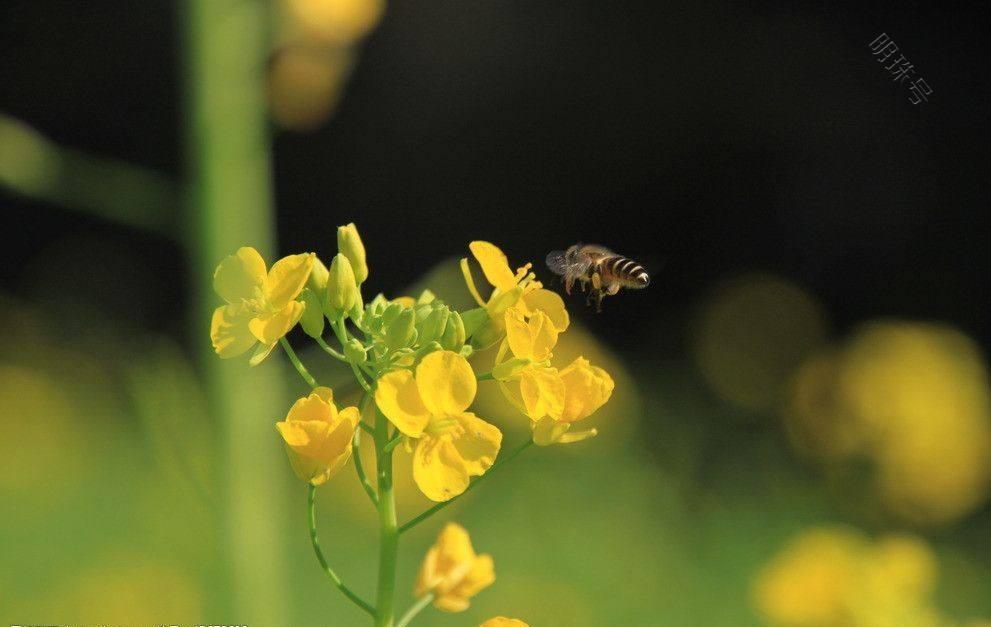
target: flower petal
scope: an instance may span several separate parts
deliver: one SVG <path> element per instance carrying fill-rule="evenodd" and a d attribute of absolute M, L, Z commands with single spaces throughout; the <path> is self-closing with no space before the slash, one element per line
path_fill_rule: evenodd
<path fill-rule="evenodd" d="M 532 315 L 538 311 L 542 311 L 549 319 L 554 328 L 560 333 L 565 331 L 571 322 L 563 300 L 560 295 L 553 291 L 541 288 L 526 293 L 522 299 L 526 315 Z"/>
<path fill-rule="evenodd" d="M 380 411 L 404 434 L 410 437 L 421 437 L 430 419 L 430 413 L 424 405 L 412 373 L 406 370 L 398 370 L 386 374 L 379 380 L 375 393 L 375 401 Z"/>
<path fill-rule="evenodd" d="M 314 253 L 304 253 L 285 257 L 276 262 L 268 273 L 265 282 L 265 292 L 268 303 L 275 309 L 281 310 L 299 295 L 305 285 L 314 264 L 315 257 Z"/>
<path fill-rule="evenodd" d="M 299 421 L 323 421 L 331 424 L 336 422 L 337 412 L 335 407 L 314 391 L 314 392 L 307 396 L 297 400 L 290 409 L 286 418 L 286 422 Z"/>
<path fill-rule="evenodd" d="M 451 593 L 466 598 L 472 597 L 480 591 L 495 582 L 494 563 L 492 557 L 487 554 L 477 555 L 468 573 L 459 585 L 452 589 Z"/>
<path fill-rule="evenodd" d="M 419 488 L 427 498 L 439 502 L 446 501 L 464 492 L 469 483 L 469 475 L 465 463 L 460 454 L 451 442 L 446 439 L 426 437 L 419 440 L 413 459 L 413 477 Z"/>
<path fill-rule="evenodd" d="M 251 348 L 255 344 L 256 339 L 249 329 L 248 325 L 253 315 L 242 305 L 227 305 L 216 308 L 211 321 L 211 339 L 215 352 L 223 359 L 239 356 Z"/>
<path fill-rule="evenodd" d="M 457 353 L 450 351 L 436 351 L 425 356 L 417 367 L 415 379 L 423 404 L 434 416 L 454 416 L 462 413 L 471 405 L 477 390 L 477 383 L 475 375 L 467 360 Z"/>
<path fill-rule="evenodd" d="M 216 268 L 213 279 L 214 290 L 228 303 L 240 303 L 242 299 L 254 299 L 260 295 L 256 290 L 264 287 L 265 279 L 265 263 L 258 251 L 251 247 L 241 247 L 236 253 L 225 258 Z"/>
<path fill-rule="evenodd" d="M 469 475 L 474 476 L 480 476 L 493 465 L 501 446 L 502 434 L 498 428 L 467 411 L 456 418 L 464 432 L 451 440 L 462 459 Z"/>
<path fill-rule="evenodd" d="M 290 462 L 295 473 L 302 481 L 309 481 L 321 471 L 321 464 L 314 454 L 329 432 L 330 425 L 322 421 L 292 421 L 294 422 L 284 421 L 275 424 L 286 445 Z"/>
<path fill-rule="evenodd" d="M 607 402 L 611 395 L 615 385 L 613 380 L 609 374 L 601 368 L 592 366 L 585 358 L 578 357 L 568 366 L 559 372 L 566 389 L 565 403 L 563 410 L 559 416 L 559 420 L 566 422 L 573 422 L 589 416 Z"/>
<path fill-rule="evenodd" d="M 545 416 L 559 417 L 564 410 L 566 401 L 566 386 L 557 370 L 553 368 L 530 367 L 523 370 L 520 381 L 520 392 L 527 415 L 533 420 L 538 420 Z"/>
<path fill-rule="evenodd" d="M 265 316 L 258 316 L 251 320 L 248 325 L 251 332 L 257 340 L 265 344 L 274 344 L 298 323 L 304 310 L 304 304 L 297 301 L 291 301 L 282 309 L 276 313 Z"/>
<path fill-rule="evenodd" d="M 491 285 L 503 292 L 510 290 L 518 283 L 515 273 L 511 270 L 506 255 L 497 247 L 489 242 L 481 241 L 473 241 L 468 246 L 479 263 L 486 278 Z"/>
<path fill-rule="evenodd" d="M 519 358 L 526 358 L 535 361 L 545 361 L 551 356 L 551 352 L 557 342 L 558 332 L 546 314 L 541 311 L 535 311 L 527 322 L 522 311 L 519 307 L 512 307 L 505 312 L 504 316 L 508 343 L 514 355 Z"/>

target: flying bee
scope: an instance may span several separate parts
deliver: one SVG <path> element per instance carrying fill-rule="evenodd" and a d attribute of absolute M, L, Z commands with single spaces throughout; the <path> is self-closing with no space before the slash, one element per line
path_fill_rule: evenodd
<path fill-rule="evenodd" d="M 583 291 L 588 293 L 587 302 L 595 302 L 597 311 L 601 312 L 601 304 L 604 296 L 617 294 L 621 288 L 640 289 L 647 287 L 650 281 L 649 276 L 644 268 L 638 263 L 601 246 L 589 244 L 576 244 L 564 251 L 556 250 L 547 255 L 546 262 L 551 271 L 563 278 L 566 292 L 570 295 L 575 280 L 579 281 Z"/>

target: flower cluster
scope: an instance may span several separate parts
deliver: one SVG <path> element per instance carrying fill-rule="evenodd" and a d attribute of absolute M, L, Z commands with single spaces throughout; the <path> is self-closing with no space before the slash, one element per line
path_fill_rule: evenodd
<path fill-rule="evenodd" d="M 961 627 L 958 623 L 944 616 L 935 605 L 934 594 L 937 582 L 937 561 L 932 549 L 919 537 L 902 534 L 891 534 L 873 540 L 850 528 L 836 526 L 810 529 L 795 537 L 759 574 L 754 587 L 754 601 L 759 612 L 769 625 L 817 627 L 868 627 L 878 625 Z M 975 621 L 966 623 L 966 627 L 977 627 L 986 623 Z"/>
<path fill-rule="evenodd" d="M 269 268 L 257 250 L 246 246 L 222 261 L 214 275 L 214 288 L 226 303 L 215 310 L 211 325 L 212 346 L 221 358 L 234 358 L 255 349 L 248 363 L 258 365 L 279 343 L 312 392 L 294 402 L 285 419 L 276 424 L 296 476 L 309 484 L 310 530 L 315 554 L 333 583 L 381 626 L 406 625 L 426 604 L 451 613 L 466 609 L 472 596 L 495 580 L 492 557 L 475 554 L 466 530 L 449 523 L 425 558 L 413 592 L 419 602 L 396 624 L 391 600 L 398 534 L 424 520 L 470 488 L 496 465 L 504 439 L 499 428 L 471 411 L 480 381 L 492 381 L 529 422 L 533 436 L 506 456 L 507 461 L 530 445 L 576 442 L 596 434 L 594 429 L 575 430 L 572 425 L 592 414 L 610 399 L 614 384 L 609 374 L 580 357 L 562 367 L 553 364 L 553 352 L 559 336 L 571 324 L 561 296 L 543 287 L 527 263 L 513 271 L 501 250 L 490 242 L 474 241 L 468 246 L 493 290 L 483 299 L 474 282 L 467 257 L 460 262 L 466 284 L 479 307 L 458 312 L 426 290 L 417 297 L 378 295 L 366 302 L 361 289 L 370 275 L 365 249 L 354 223 L 337 229 L 338 252 L 326 266 L 313 252 L 287 256 Z M 316 537 L 313 490 L 337 474 L 352 458 L 359 479 L 379 513 L 382 543 L 377 604 L 373 606 L 351 591 L 328 565 Z M 326 354 L 348 366 L 365 393 L 358 405 L 339 408 L 330 389 L 318 385 L 285 338 L 298 323 Z M 411 453 L 412 475 L 420 491 L 437 505 L 402 525 L 397 524 L 392 484 L 392 453 L 400 447 Z M 376 453 L 376 486 L 366 475 L 356 454 L 363 431 L 373 435 Z M 491 371 L 478 374 L 469 361 L 476 351 L 498 346 Z M 516 619 L 497 617 L 485 622 L 486 627 L 527 625 Z M 337 348 L 324 339 L 328 326 Z"/>

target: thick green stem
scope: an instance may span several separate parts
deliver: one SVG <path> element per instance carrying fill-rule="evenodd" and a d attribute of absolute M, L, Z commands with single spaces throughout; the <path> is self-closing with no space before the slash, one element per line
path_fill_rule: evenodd
<path fill-rule="evenodd" d="M 434 600 L 434 593 L 428 593 L 422 597 L 412 606 L 409 609 L 397 623 L 395 627 L 405 627 L 424 609 Z"/>
<path fill-rule="evenodd" d="M 388 421 L 379 413 L 376 418 L 375 439 L 377 453 L 378 507 L 380 530 L 380 554 L 376 605 L 377 609 L 375 627 L 393 627 L 394 619 L 394 592 L 399 535 L 393 487 L 392 466 L 392 452 L 385 450 L 389 442 Z"/>
<path fill-rule="evenodd" d="M 255 246 L 267 259 L 274 259 L 275 247 L 268 127 L 265 98 L 265 70 L 270 47 L 270 3 L 259 0 L 183 0 L 179 32 L 183 35 L 185 94 L 185 180 L 186 204 L 180 240 L 188 247 L 194 290 L 193 337 L 206 337 L 212 312 L 222 302 L 213 292 L 211 280 L 216 264 L 242 246 Z M 285 538 L 289 536 L 285 494 L 281 482 L 285 464 L 284 454 L 273 443 L 271 420 L 285 412 L 286 390 L 268 363 L 251 369 L 245 359 L 219 360 L 202 340 L 201 367 L 212 413 L 223 439 L 226 499 L 218 514 L 224 526 L 218 533 L 223 553 L 220 589 L 230 594 L 227 606 L 215 609 L 222 614 L 250 617 L 253 624 L 284 624 L 290 614 Z"/>
<path fill-rule="evenodd" d="M 315 499 L 316 487 L 309 483 L 307 504 L 308 510 L 309 532 L 315 555 L 322 568 L 336 587 L 350 600 L 363 610 L 373 616 L 375 615 L 375 609 L 347 587 L 336 573 L 329 565 L 320 546 L 316 528 Z"/>
<path fill-rule="evenodd" d="M 310 387 L 315 389 L 318 385 L 314 378 L 305 367 L 294 351 L 286 338 L 280 338 L 280 343 L 285 351 L 291 362 L 299 374 Z"/>
<path fill-rule="evenodd" d="M 417 525 L 454 502 L 472 489 L 499 468 L 507 464 L 533 444 L 532 438 L 523 443 L 504 457 L 499 459 L 487 472 L 471 481 L 466 489 L 463 493 L 449 500 L 437 504 L 429 508 L 414 518 L 400 526 L 398 532 L 402 533 Z"/>

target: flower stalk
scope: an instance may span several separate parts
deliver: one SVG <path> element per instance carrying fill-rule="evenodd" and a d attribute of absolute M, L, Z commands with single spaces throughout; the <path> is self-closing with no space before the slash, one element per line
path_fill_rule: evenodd
<path fill-rule="evenodd" d="M 378 499 L 377 503 L 380 529 L 380 553 L 376 605 L 376 614 L 375 623 L 376 627 L 393 627 L 394 615 L 394 590 L 399 536 L 393 484 L 392 451 L 385 450 L 389 442 L 388 423 L 382 413 L 376 413 L 375 437 L 377 456 Z"/>
<path fill-rule="evenodd" d="M 307 502 L 309 526 L 309 532 L 312 546 L 318 562 L 331 581 L 346 597 L 363 610 L 374 617 L 376 613 L 374 608 L 346 586 L 341 579 L 329 565 L 322 551 L 319 541 L 316 528 L 315 497 L 316 486 L 309 484 Z"/>

